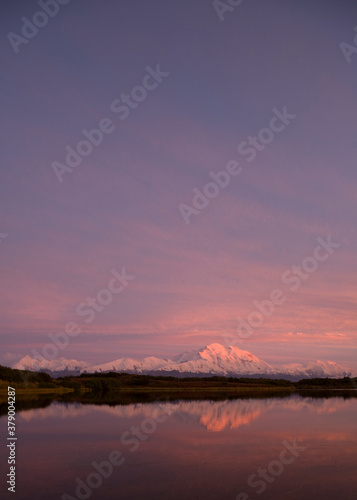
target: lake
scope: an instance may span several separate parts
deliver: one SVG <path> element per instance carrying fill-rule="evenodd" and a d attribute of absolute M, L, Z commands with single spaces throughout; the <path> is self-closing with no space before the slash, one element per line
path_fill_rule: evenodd
<path fill-rule="evenodd" d="M 102 404 L 40 400 L 19 404 L 16 416 L 17 431 L 16 462 L 16 494 L 7 493 L 4 479 L 8 471 L 6 443 L 7 422 L 5 415 L 0 418 L 2 445 L 0 452 L 2 489 L 1 498 L 15 498 L 19 500 L 90 499 L 156 500 L 160 499 L 209 500 L 229 499 L 236 500 L 270 499 L 279 500 L 355 500 L 357 492 L 357 393 L 333 391 L 319 397 L 294 395 L 268 397 L 208 398 L 195 400 L 164 398 L 160 401 L 145 402 L 138 397 L 133 402 Z"/>

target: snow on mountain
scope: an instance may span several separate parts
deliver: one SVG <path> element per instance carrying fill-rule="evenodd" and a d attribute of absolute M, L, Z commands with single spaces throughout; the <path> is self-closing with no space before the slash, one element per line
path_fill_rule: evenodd
<path fill-rule="evenodd" d="M 111 371 L 144 374 L 175 374 L 183 376 L 195 374 L 200 375 L 243 376 L 258 376 L 287 377 L 296 379 L 318 377 L 336 377 L 351 376 L 349 372 L 335 362 L 323 361 L 310 362 L 306 366 L 297 363 L 282 366 L 278 368 L 270 365 L 247 351 L 242 350 L 234 346 L 227 347 L 217 343 L 213 343 L 198 350 L 188 351 L 167 360 L 154 357 L 146 357 L 142 361 L 123 357 L 107 363 L 91 366 L 84 362 L 62 359 L 48 361 L 43 358 L 40 362 L 27 355 L 14 365 L 14 368 L 32 370 L 46 370 L 54 373 L 63 372 L 85 372 L 90 373 Z"/>
<path fill-rule="evenodd" d="M 106 372 L 110 371 L 140 373 L 148 372 L 149 371 L 160 370 L 166 363 L 166 361 L 155 357 L 148 357 L 141 361 L 130 358 L 120 358 L 114 361 L 99 365 L 92 366 L 87 368 L 86 372 Z"/>
<path fill-rule="evenodd" d="M 28 354 L 17 363 L 12 368 L 23 370 L 40 371 L 44 370 L 54 372 L 65 371 L 69 371 L 74 372 L 84 370 L 89 364 L 75 360 L 68 360 L 62 357 L 58 359 L 50 360 L 43 358 L 40 360 L 33 358 L 31 358 Z"/>
<path fill-rule="evenodd" d="M 130 373 L 154 373 L 163 375 L 168 374 L 186 375 L 185 374 L 233 376 L 286 376 L 294 378 L 319 377 L 341 377 L 350 375 L 350 373 L 336 363 L 328 361 L 317 361 L 306 366 L 299 364 L 288 365 L 278 368 L 272 366 L 247 351 L 242 350 L 234 346 L 227 347 L 217 343 L 213 343 L 198 350 L 187 351 L 176 356 L 171 360 L 166 360 L 153 357 L 148 357 L 141 361 L 137 361 L 129 358 L 121 358 L 113 362 L 86 368 L 88 372 L 122 371 Z"/>
<path fill-rule="evenodd" d="M 310 362 L 305 366 L 301 364 L 296 363 L 283 366 L 281 370 L 279 370 L 280 373 L 285 374 L 292 376 L 304 378 L 326 377 L 337 378 L 347 376 L 351 376 L 351 372 L 334 362 L 317 360 L 316 362 Z"/>
<path fill-rule="evenodd" d="M 312 362 L 308 364 L 305 368 L 305 372 L 307 376 L 312 377 L 334 377 L 349 376 L 350 374 L 348 371 L 344 370 L 341 366 L 334 362 L 317 360 L 316 362 Z"/>
<path fill-rule="evenodd" d="M 228 347 L 218 344 L 211 344 L 199 350 L 186 352 L 175 357 L 171 360 L 166 360 L 153 357 L 148 357 L 140 361 L 129 358 L 121 358 L 115 361 L 87 368 L 87 372 L 123 371 L 132 373 L 173 372 L 196 374 L 217 374 L 221 375 L 238 374 L 273 374 L 275 369 L 248 352 L 235 347 Z"/>
<path fill-rule="evenodd" d="M 166 365 L 167 364 L 167 360 L 162 359 L 151 356 L 152 357 L 146 357 L 142 362 L 142 370 L 145 371 L 151 371 L 163 369 Z"/>
<path fill-rule="evenodd" d="M 140 361 L 136 361 L 135 359 L 129 358 L 119 358 L 117 360 L 99 365 L 92 366 L 87 368 L 86 372 L 98 372 L 119 371 L 117 372 L 136 371 L 140 366 Z"/>
<path fill-rule="evenodd" d="M 256 374 L 274 374 L 274 368 L 250 353 L 233 346 L 228 347 L 215 343 L 207 346 L 197 351 L 193 351 L 185 353 L 176 357 L 172 362 L 168 362 L 162 369 L 168 371 L 178 371 L 181 373 L 187 372 L 194 373 L 202 373 L 222 375 L 238 374 L 245 374 L 249 375 Z"/>

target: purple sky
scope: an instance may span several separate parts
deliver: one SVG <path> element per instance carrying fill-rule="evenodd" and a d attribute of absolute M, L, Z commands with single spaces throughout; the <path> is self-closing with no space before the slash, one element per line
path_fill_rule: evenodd
<path fill-rule="evenodd" d="M 0 86 L 2 114 L 0 257 L 1 287 L 1 362 L 9 364 L 51 342 L 47 334 L 63 332 L 67 322 L 77 322 L 81 330 L 58 355 L 98 363 L 126 356 L 169 356 L 213 342 L 224 343 L 224 333 L 233 337 L 236 345 L 272 363 L 330 359 L 356 368 L 356 218 L 357 104 L 356 97 L 357 53 L 351 52 L 349 63 L 340 46 L 341 41 L 354 46 L 357 5 L 354 1 L 245 1 L 219 18 L 211 1 L 73 0 L 59 8 L 59 12 L 27 42 L 13 48 L 7 33 L 21 34 L 23 16 L 30 20 L 41 9 L 37 2 L 26 0 L 2 4 L 0 53 L 2 58 Z M 56 176 L 52 162 L 65 163 L 66 145 L 74 149 L 85 138 L 81 131 L 96 129 L 104 118 L 111 120 L 113 129 L 73 171 Z M 194 188 L 202 193 L 213 172 L 223 171 L 232 159 L 243 169 L 200 210 L 193 206 Z M 258 302 L 268 299 L 273 289 L 281 289 L 285 298 L 244 340 L 237 334 L 238 318 L 248 321 Z M 294 289 L 281 278 L 295 266 L 312 265 L 318 238 L 329 238 L 337 245 Z M 118 294 L 102 293 L 113 277 L 111 269 L 122 270 L 134 277 Z M 76 308 L 98 294 L 107 304 L 91 315 L 79 316 Z M 285 106 L 291 123 L 273 122 L 281 131 L 262 131 Z M 133 93 L 125 112 L 113 112 L 113 102 Z M 245 153 L 250 136 L 263 137 L 252 154 Z M 182 203 L 195 209 L 186 223 L 179 208 Z M 168 76 L 144 78 L 158 66 Z M 134 89 L 145 80 L 152 90 Z"/>

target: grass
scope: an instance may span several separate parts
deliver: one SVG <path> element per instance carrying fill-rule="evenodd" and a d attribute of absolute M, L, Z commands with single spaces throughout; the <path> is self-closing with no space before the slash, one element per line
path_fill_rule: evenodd
<path fill-rule="evenodd" d="M 120 387 L 119 392 L 133 393 L 144 392 L 238 392 L 261 391 L 286 391 L 290 392 L 295 391 L 294 387 L 261 386 L 255 385 L 253 386 L 199 386 L 195 387 L 175 386 L 169 386 L 147 387 L 143 386 L 129 387 Z"/>
<path fill-rule="evenodd" d="M 280 379 L 217 376 L 209 377 L 194 377 L 177 378 L 173 376 L 164 376 L 142 375 L 111 372 L 105 373 L 83 374 L 79 376 L 68 376 L 55 379 L 46 373 L 17 370 L 6 367 L 0 366 L 0 395 L 3 397 L 7 396 L 7 386 L 16 388 L 16 395 L 22 395 L 61 394 L 72 393 L 79 396 L 84 393 L 89 393 L 98 398 L 105 398 L 109 395 L 150 394 L 193 394 L 203 393 L 210 394 L 237 394 L 260 393 L 273 395 L 275 393 L 282 394 L 309 390 L 356 389 L 357 385 L 357 380 L 346 377 L 339 379 L 322 378 L 318 379 L 307 379 L 296 382 Z"/>
<path fill-rule="evenodd" d="M 73 388 L 60 387 L 56 388 L 46 388 L 30 387 L 28 388 L 14 388 L 16 389 L 16 393 L 15 397 L 19 394 L 50 394 L 54 393 L 61 394 L 70 392 L 74 392 Z M 7 395 L 8 392 L 7 389 L 2 389 L 1 387 L 0 391 L 0 395 Z"/>

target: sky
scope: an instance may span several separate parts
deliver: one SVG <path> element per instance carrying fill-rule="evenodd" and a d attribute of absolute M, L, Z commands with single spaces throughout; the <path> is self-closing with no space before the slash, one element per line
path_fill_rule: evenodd
<path fill-rule="evenodd" d="M 230 343 L 274 364 L 330 359 L 357 369 L 356 266 L 357 54 L 357 5 L 354 1 L 253 0 L 218 2 L 203 0 L 97 0 L 43 1 L 2 2 L 0 21 L 0 58 L 1 137 L 0 301 L 1 363 L 10 365 L 35 349 L 40 353 L 57 338 L 57 356 L 100 364 L 126 355 L 140 359 L 150 355 L 168 357 L 215 342 Z"/>

